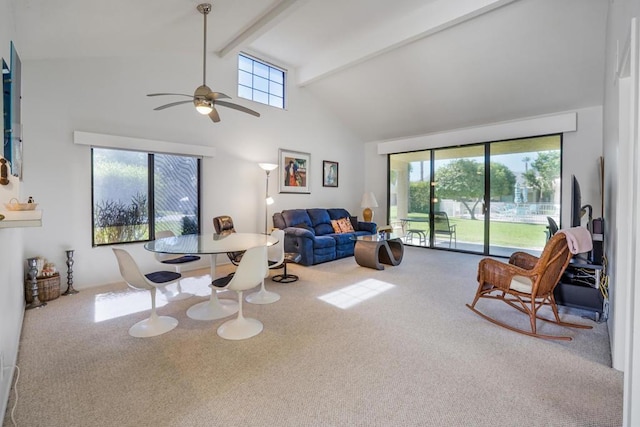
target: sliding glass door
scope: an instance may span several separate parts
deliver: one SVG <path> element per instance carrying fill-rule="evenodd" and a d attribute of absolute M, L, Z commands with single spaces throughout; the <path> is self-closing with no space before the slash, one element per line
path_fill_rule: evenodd
<path fill-rule="evenodd" d="M 389 222 L 406 243 L 410 245 L 502 256 L 507 256 L 517 250 L 524 250 L 534 254 L 540 253 L 547 239 L 548 217 L 558 222 L 560 215 L 560 182 L 561 136 L 550 136 L 436 149 L 389 155 Z"/>
<path fill-rule="evenodd" d="M 431 197 L 431 150 L 417 152 L 396 154 L 389 157 L 389 224 L 394 228 L 394 232 L 404 237 L 409 244 L 428 246 L 430 201 Z"/>
<path fill-rule="evenodd" d="M 489 144 L 491 172 L 490 178 L 491 198 L 490 203 L 489 250 L 491 254 L 508 256 L 516 250 L 526 250 L 532 253 L 541 253 L 548 236 L 548 216 L 559 224 L 560 212 L 560 135 L 522 140 L 506 141 Z"/>
<path fill-rule="evenodd" d="M 435 172 L 433 205 L 434 209 L 433 246 L 484 253 L 484 214 L 483 210 L 485 189 L 484 168 L 484 145 L 471 145 L 468 146 L 436 150 L 434 154 L 434 166 Z"/>

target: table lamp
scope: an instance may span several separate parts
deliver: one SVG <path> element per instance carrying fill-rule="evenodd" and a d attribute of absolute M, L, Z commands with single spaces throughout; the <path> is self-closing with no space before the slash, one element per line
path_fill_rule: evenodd
<path fill-rule="evenodd" d="M 364 208 L 363 213 L 363 217 L 365 222 L 372 222 L 374 214 L 371 208 L 379 207 L 377 201 L 373 192 L 364 192 L 361 202 L 361 207 Z"/>

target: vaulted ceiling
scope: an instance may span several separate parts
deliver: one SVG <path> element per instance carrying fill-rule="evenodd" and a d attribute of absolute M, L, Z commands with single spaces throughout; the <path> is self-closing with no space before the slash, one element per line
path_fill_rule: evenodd
<path fill-rule="evenodd" d="M 213 0 L 208 26 L 208 53 L 225 57 L 243 51 L 264 56 L 295 73 L 289 84 L 302 86 L 314 95 L 363 141 L 385 140 L 603 104 L 605 34 L 609 0 Z M 22 59 L 99 57 L 202 50 L 202 17 L 196 10 L 197 0 L 118 0 L 100 1 L 74 0 L 12 0 Z"/>

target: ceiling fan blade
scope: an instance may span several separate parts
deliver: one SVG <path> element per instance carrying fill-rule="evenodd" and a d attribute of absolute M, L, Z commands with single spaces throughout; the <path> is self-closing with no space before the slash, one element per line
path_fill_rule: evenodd
<path fill-rule="evenodd" d="M 151 94 L 147 94 L 147 96 L 151 96 L 149 97 L 156 96 L 174 95 L 181 96 L 186 96 L 192 98 L 193 98 L 193 95 L 182 94 L 176 93 L 155 93 Z"/>
<path fill-rule="evenodd" d="M 212 110 L 209 114 L 209 116 L 214 123 L 220 122 L 220 118 L 218 113 L 214 106 L 213 108 L 212 106 Z"/>
<path fill-rule="evenodd" d="M 245 107 L 239 105 L 224 101 L 216 101 L 215 104 L 238 110 L 255 116 L 260 117 L 259 113 L 255 111 Z"/>
<path fill-rule="evenodd" d="M 230 97 L 223 93 L 217 92 L 211 92 L 206 95 L 206 98 L 210 100 L 227 99 L 231 99 Z"/>
<path fill-rule="evenodd" d="M 157 111 L 165 109 L 171 107 L 187 103 L 193 103 L 193 100 L 188 100 L 184 101 L 179 101 L 163 105 L 153 109 L 155 110 L 153 111 Z"/>

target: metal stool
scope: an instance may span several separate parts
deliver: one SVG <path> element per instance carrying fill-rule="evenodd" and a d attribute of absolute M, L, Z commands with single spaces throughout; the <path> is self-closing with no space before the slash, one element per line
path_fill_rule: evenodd
<path fill-rule="evenodd" d="M 273 281 L 281 283 L 290 283 L 299 280 L 299 278 L 297 275 L 289 274 L 287 272 L 287 267 L 288 263 L 298 263 L 302 257 L 299 253 L 295 253 L 287 252 L 284 257 L 283 266 L 284 266 L 284 270 L 283 274 L 275 275 L 272 278 Z"/>

